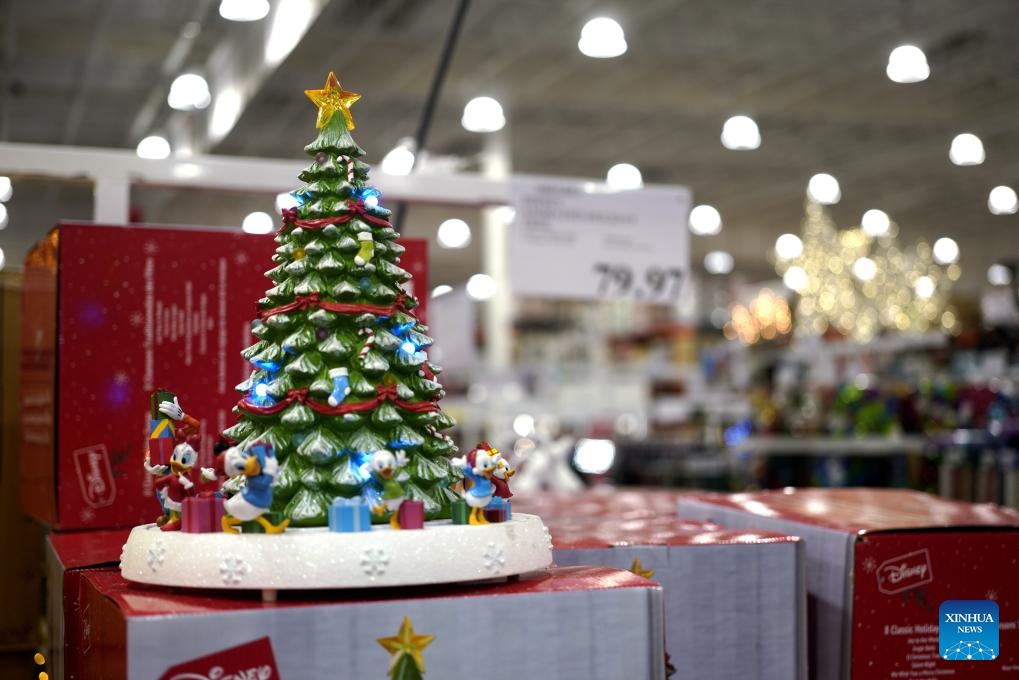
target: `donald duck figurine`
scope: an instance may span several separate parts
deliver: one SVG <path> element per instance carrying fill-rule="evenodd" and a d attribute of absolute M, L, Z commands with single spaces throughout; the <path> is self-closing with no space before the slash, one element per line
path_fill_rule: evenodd
<path fill-rule="evenodd" d="M 406 465 L 407 461 L 403 451 L 398 451 L 395 455 L 387 449 L 381 449 L 373 453 L 370 462 L 370 471 L 373 480 L 378 487 L 381 495 L 381 503 L 373 507 L 373 511 L 380 516 L 388 509 L 391 513 L 390 522 L 391 528 L 398 530 L 402 528 L 399 521 L 399 509 L 405 498 L 405 493 L 403 488 L 396 478 L 399 471 Z"/>
<path fill-rule="evenodd" d="M 267 534 L 282 533 L 291 520 L 287 519 L 276 526 L 262 515 L 268 511 L 272 502 L 272 486 L 279 472 L 279 464 L 276 458 L 271 444 L 267 442 L 256 442 L 242 452 L 238 447 L 230 447 L 224 454 L 224 472 L 232 478 L 244 474 L 245 483 L 240 492 L 232 496 L 224 502 L 225 514 L 222 519 L 223 532 L 234 533 L 241 533 L 237 527 L 240 523 L 253 520 L 261 524 Z"/>
<path fill-rule="evenodd" d="M 486 442 L 481 442 L 464 457 L 454 458 L 450 460 L 454 467 L 461 469 L 464 475 L 464 487 L 462 493 L 464 500 L 471 509 L 469 514 L 468 523 L 472 525 L 490 524 L 484 516 L 484 509 L 492 499 L 495 493 L 495 486 L 492 481 L 493 476 L 498 468 L 501 455 L 497 450 Z"/>

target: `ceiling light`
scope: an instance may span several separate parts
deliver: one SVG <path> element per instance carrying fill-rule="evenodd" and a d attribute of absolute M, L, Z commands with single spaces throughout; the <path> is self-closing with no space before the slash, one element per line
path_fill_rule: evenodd
<path fill-rule="evenodd" d="M 808 184 L 808 195 L 815 201 L 821 204 L 830 205 L 838 203 L 841 198 L 840 186 L 838 182 L 832 175 L 825 173 L 819 173 L 811 177 Z"/>
<path fill-rule="evenodd" d="M 783 282 L 786 287 L 797 292 L 805 290 L 808 284 L 808 277 L 805 270 L 801 267 L 797 266 L 793 266 L 788 268 L 783 276 Z"/>
<path fill-rule="evenodd" d="M 398 145 L 388 152 L 381 162 L 381 171 L 386 174 L 393 175 L 409 175 L 414 167 L 415 159 L 415 155 L 412 150 L 413 146 L 413 140 L 409 138 L 405 138 L 400 141 Z"/>
<path fill-rule="evenodd" d="M 776 240 L 775 247 L 776 255 L 783 260 L 791 260 L 800 256 L 803 251 L 803 244 L 801 239 L 793 233 L 784 233 Z"/>
<path fill-rule="evenodd" d="M 959 246 L 953 239 L 947 237 L 943 237 L 936 240 L 932 249 L 933 258 L 938 264 L 945 265 L 953 264 L 958 261 L 960 253 Z"/>
<path fill-rule="evenodd" d="M 502 107 L 498 101 L 491 97 L 484 96 L 471 99 L 465 106 L 461 122 L 463 127 L 468 131 L 481 133 L 498 131 L 503 128 L 506 122 Z"/>
<path fill-rule="evenodd" d="M 299 207 L 300 203 L 294 195 L 288 192 L 284 192 L 277 195 L 275 201 L 275 207 L 277 212 L 280 213 L 287 209 Z"/>
<path fill-rule="evenodd" d="M 865 282 L 873 280 L 877 273 L 877 265 L 873 260 L 867 257 L 860 257 L 852 264 L 852 272 L 855 277 L 861 281 Z"/>
<path fill-rule="evenodd" d="M 471 230 L 468 224 L 463 220 L 454 218 L 446 220 L 440 224 L 437 234 L 438 243 L 444 248 L 455 249 L 465 248 L 471 242 Z"/>
<path fill-rule="evenodd" d="M 206 108 L 211 102 L 211 95 L 207 81 L 200 75 L 192 73 L 186 73 L 177 77 L 171 85 L 167 100 L 169 106 L 177 110 L 187 111 Z"/>
<path fill-rule="evenodd" d="M 144 159 L 157 160 L 165 159 L 170 156 L 171 150 L 169 143 L 164 137 L 157 135 L 151 135 L 141 140 L 136 147 L 136 152 L 139 157 Z"/>
<path fill-rule="evenodd" d="M 466 285 L 466 291 L 469 297 L 476 300 L 488 300 L 496 294 L 496 284 L 493 278 L 486 274 L 475 274 L 470 277 Z"/>
<path fill-rule="evenodd" d="M 888 234 L 890 227 L 890 218 L 884 211 L 877 209 L 870 209 L 865 212 L 861 219 L 861 227 L 866 234 L 872 237 L 878 237 Z"/>
<path fill-rule="evenodd" d="M 274 67 L 280 64 L 293 50 L 301 40 L 320 11 L 320 6 L 326 4 L 316 0 L 279 0 L 272 18 L 268 37 L 265 43 L 264 58 L 267 66 Z"/>
<path fill-rule="evenodd" d="M 619 191 L 638 189 L 643 185 L 642 176 L 640 170 L 632 164 L 624 163 L 620 163 L 611 167 L 608 171 L 606 177 L 606 182 L 611 189 Z"/>
<path fill-rule="evenodd" d="M 242 107 L 242 100 L 240 92 L 236 88 L 230 87 L 218 93 L 213 105 L 209 125 L 209 136 L 218 140 L 226 136 L 233 127 L 240 115 Z"/>
<path fill-rule="evenodd" d="M 587 22 L 582 29 L 578 47 L 584 55 L 594 58 L 613 58 L 623 54 L 628 50 L 623 29 L 618 22 L 610 18 L 598 17 Z"/>
<path fill-rule="evenodd" d="M 936 290 L 936 283 L 930 276 L 920 276 L 914 283 L 914 291 L 917 296 L 922 299 L 930 299 L 934 294 Z"/>
<path fill-rule="evenodd" d="M 453 289 L 452 286 L 445 284 L 440 284 L 433 289 L 431 293 L 431 298 L 437 298 L 452 292 Z"/>
<path fill-rule="evenodd" d="M 257 21 L 267 16 L 270 9 L 268 0 L 221 0 L 219 11 L 221 17 L 230 21 L 241 22 Z"/>
<path fill-rule="evenodd" d="M 703 261 L 706 271 L 711 274 L 718 275 L 722 275 L 730 273 L 734 267 L 734 260 L 732 255 L 725 251 L 711 251 L 706 254 Z"/>
<path fill-rule="evenodd" d="M 992 285 L 1000 286 L 1009 285 L 1013 280 L 1012 270 L 1007 266 L 1000 264 L 992 264 L 987 271 L 987 280 Z"/>
<path fill-rule="evenodd" d="M 740 115 L 731 117 L 724 123 L 721 135 L 721 143 L 727 148 L 733 150 L 750 150 L 757 149 L 761 143 L 761 136 L 756 122 L 748 116 Z"/>
<path fill-rule="evenodd" d="M 7 227 L 9 220 L 9 215 L 8 210 L 5 204 L 0 203 L 0 230 L 4 229 Z"/>
<path fill-rule="evenodd" d="M 956 165 L 965 166 L 978 165 L 984 162 L 985 158 L 985 152 L 981 139 L 975 135 L 970 133 L 963 133 L 956 136 L 952 141 L 949 152 L 950 161 Z"/>
<path fill-rule="evenodd" d="M 597 475 L 603 474 L 610 470 L 614 462 L 616 451 L 615 443 L 608 439 L 585 439 L 578 439 L 573 455 L 573 464 L 580 473 Z"/>
<path fill-rule="evenodd" d="M 1019 208 L 1019 198 L 1014 190 L 1010 187 L 1002 185 L 998 186 L 991 190 L 988 201 L 988 206 L 991 213 L 997 215 L 1015 214 Z"/>
<path fill-rule="evenodd" d="M 513 431 L 520 437 L 527 437 L 535 433 L 535 418 L 529 414 L 519 414 L 514 419 L 512 425 Z"/>
<path fill-rule="evenodd" d="M 247 233 L 252 234 L 266 234 L 272 232 L 274 227 L 274 222 L 272 217 L 268 213 L 257 211 L 249 214 L 245 217 L 242 223 L 242 230 Z"/>
<path fill-rule="evenodd" d="M 492 216 L 497 220 L 506 224 L 511 224 L 514 220 L 516 215 L 516 211 L 514 207 L 510 205 L 502 205 L 492 209 Z"/>
<path fill-rule="evenodd" d="M 903 45 L 896 48 L 890 53 L 886 71 L 888 77 L 893 81 L 899 83 L 916 83 L 927 79 L 930 74 L 930 69 L 924 52 L 918 47 L 911 45 Z"/>
<path fill-rule="evenodd" d="M 689 227 L 692 233 L 696 235 L 717 235 L 722 230 L 722 221 L 719 211 L 711 205 L 703 204 L 694 207 L 691 211 L 689 217 Z"/>
<path fill-rule="evenodd" d="M 13 188 L 11 178 L 4 176 L 0 176 L 0 202 L 5 202 L 11 199 L 13 192 Z"/>

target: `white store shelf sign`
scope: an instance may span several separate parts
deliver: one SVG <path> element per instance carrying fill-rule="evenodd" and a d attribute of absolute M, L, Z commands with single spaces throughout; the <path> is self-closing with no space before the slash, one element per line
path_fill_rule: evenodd
<path fill-rule="evenodd" d="M 689 235 L 685 227 L 692 197 L 687 187 L 669 186 L 610 192 L 602 184 L 589 181 L 538 176 L 518 175 L 511 179 L 510 195 L 516 214 L 509 231 L 510 279 L 514 294 L 550 298 L 621 299 L 664 304 L 676 303 L 689 278 Z"/>

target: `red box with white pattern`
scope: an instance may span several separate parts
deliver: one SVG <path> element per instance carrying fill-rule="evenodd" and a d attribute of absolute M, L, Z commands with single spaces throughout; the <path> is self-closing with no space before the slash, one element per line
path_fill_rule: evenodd
<path fill-rule="evenodd" d="M 660 583 L 663 587 L 666 648 L 676 672 L 671 680 L 729 680 L 736 677 L 760 680 L 806 680 L 806 616 L 803 542 L 789 535 L 757 530 L 730 530 L 708 522 L 682 521 L 677 516 L 677 501 L 684 492 L 654 489 L 597 487 L 580 493 L 519 493 L 512 498 L 514 510 L 540 515 L 551 533 L 557 566 L 594 565 L 632 569 Z"/>
<path fill-rule="evenodd" d="M 711 494 L 683 497 L 679 504 L 682 517 L 714 521 L 733 527 L 780 531 L 802 536 L 806 545 L 810 665 L 811 677 L 821 680 L 920 680 L 1019 677 L 1019 579 L 1015 578 L 1019 553 L 1019 513 L 1006 508 L 947 500 L 915 491 L 887 489 L 790 489 L 731 495 Z M 998 658 L 985 661 L 959 661 L 942 659 L 939 648 L 939 606 L 946 600 L 996 600 L 1000 610 Z"/>
<path fill-rule="evenodd" d="M 661 643 L 661 588 L 655 583 L 622 570 L 588 567 L 535 572 L 511 581 L 358 591 L 286 592 L 275 603 L 263 603 L 257 593 L 189 591 L 127 583 L 115 568 L 82 571 L 64 597 L 67 621 L 64 645 L 65 678 L 181 680 L 188 678 L 258 678 L 262 680 L 313 678 L 386 678 L 393 658 L 378 640 L 395 636 L 406 616 L 415 635 L 434 636 L 419 654 L 428 678 L 452 680 L 542 678 L 562 680 L 617 680 L 621 678 L 664 680 L 664 654 Z"/>
<path fill-rule="evenodd" d="M 185 411 L 201 420 L 199 465 L 212 464 L 212 445 L 220 431 L 234 422 L 230 410 L 239 398 L 233 387 L 248 376 L 251 368 L 239 353 L 254 340 L 250 331 L 259 300 L 271 284 L 263 275 L 273 265 L 274 238 L 225 230 L 62 223 L 58 228 L 56 268 L 28 263 L 24 271 L 22 299 L 22 404 L 21 493 L 25 512 L 58 529 L 111 528 L 150 522 L 161 513 L 151 478 L 142 467 L 150 431 L 149 393 L 162 387 L 176 392 Z M 426 243 L 402 241 L 407 248 L 400 264 L 414 274 L 417 291 L 427 291 Z"/>

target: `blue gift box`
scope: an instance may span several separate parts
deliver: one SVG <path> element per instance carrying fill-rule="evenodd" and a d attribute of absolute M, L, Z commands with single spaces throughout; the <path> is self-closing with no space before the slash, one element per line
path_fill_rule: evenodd
<path fill-rule="evenodd" d="M 328 517 L 330 531 L 339 532 L 359 532 L 371 530 L 371 512 L 369 506 L 359 498 L 336 498 L 329 510 Z"/>
<path fill-rule="evenodd" d="M 505 521 L 509 521 L 511 518 L 511 502 L 498 496 L 492 498 L 492 499 L 486 507 L 485 510 L 498 510 L 502 509 L 505 510 Z"/>

